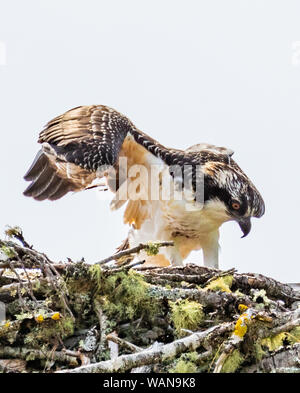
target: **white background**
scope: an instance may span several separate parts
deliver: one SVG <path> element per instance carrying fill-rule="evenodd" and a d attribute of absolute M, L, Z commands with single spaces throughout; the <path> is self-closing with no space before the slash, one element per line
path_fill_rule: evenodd
<path fill-rule="evenodd" d="M 28 241 L 57 260 L 71 257 L 76 260 L 84 256 L 89 263 L 112 254 L 116 246 L 126 237 L 127 229 L 122 223 L 122 212 L 109 212 L 108 201 L 100 201 L 96 190 L 70 195 L 56 202 L 37 202 L 21 195 L 27 185 L 22 178 L 38 150 L 37 139 L 39 132 L 48 120 L 75 106 L 86 104 L 106 104 L 125 114 L 141 129 L 168 146 L 184 149 L 196 143 L 205 142 L 232 148 L 235 152 L 235 159 L 261 192 L 266 202 L 266 215 L 258 220 L 254 218 L 252 231 L 246 239 L 240 239 L 241 231 L 236 223 L 227 223 L 221 229 L 221 248 L 220 265 L 222 269 L 236 267 L 242 272 L 251 271 L 270 275 L 283 281 L 300 282 L 299 246 L 299 192 L 300 59 L 298 55 L 300 36 L 300 5 L 299 1 L 191 0 L 97 0 L 6 1 L 0 0 L 0 41 L 6 52 L 6 59 L 0 63 L 0 122 L 1 142 L 0 167 L 1 177 L 0 230 L 4 230 L 6 224 L 21 226 Z M 189 260 L 202 263 L 202 254 L 196 251 Z"/>

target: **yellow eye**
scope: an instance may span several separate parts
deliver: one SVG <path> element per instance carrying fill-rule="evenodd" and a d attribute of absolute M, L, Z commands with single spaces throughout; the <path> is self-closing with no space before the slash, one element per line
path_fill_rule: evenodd
<path fill-rule="evenodd" d="M 239 210 L 240 208 L 240 203 L 236 201 L 233 201 L 231 205 L 234 210 Z"/>

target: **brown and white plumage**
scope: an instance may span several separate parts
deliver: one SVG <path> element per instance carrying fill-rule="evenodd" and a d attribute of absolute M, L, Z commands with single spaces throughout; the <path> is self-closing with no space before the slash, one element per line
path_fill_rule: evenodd
<path fill-rule="evenodd" d="M 147 257 L 149 263 L 160 264 L 181 264 L 183 259 L 194 249 L 203 249 L 205 265 L 218 266 L 218 248 L 219 228 L 225 221 L 232 220 L 238 221 L 245 236 L 250 230 L 250 216 L 261 217 L 264 212 L 264 203 L 259 193 L 248 178 L 231 158 L 233 151 L 229 149 L 206 144 L 195 145 L 185 151 L 167 148 L 136 128 L 129 119 L 113 109 L 99 105 L 94 105 L 75 108 L 49 122 L 38 138 L 42 147 L 24 178 L 32 182 L 23 194 L 39 200 L 57 200 L 70 191 L 79 191 L 89 188 L 97 179 L 105 178 L 107 185 L 116 194 L 111 204 L 112 209 L 117 209 L 126 203 L 124 222 L 130 225 L 128 246 L 133 246 L 141 242 L 153 240 L 174 240 L 176 247 L 163 249 L 157 257 Z M 184 185 L 189 197 L 177 201 L 172 194 L 168 200 L 151 198 L 151 185 L 147 176 L 141 172 L 137 174 L 130 171 L 140 164 L 149 174 L 152 166 L 156 167 L 160 178 L 166 175 L 175 187 L 183 180 L 172 172 L 175 165 L 180 168 L 191 167 L 189 186 Z M 196 197 L 197 176 L 194 169 L 199 166 L 204 174 L 204 198 L 201 207 Z M 138 177 L 139 183 L 139 198 L 122 198 L 123 189 L 133 188 Z M 110 168 L 114 168 L 118 175 L 116 183 L 111 177 Z M 126 158 L 126 168 L 119 163 Z"/>

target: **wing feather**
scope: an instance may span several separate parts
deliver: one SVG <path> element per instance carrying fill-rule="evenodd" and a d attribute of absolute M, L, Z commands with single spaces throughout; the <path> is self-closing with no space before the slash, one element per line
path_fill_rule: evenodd
<path fill-rule="evenodd" d="M 124 116 L 111 108 L 93 105 L 74 108 L 50 121 L 39 135 L 39 142 L 42 146 L 31 166 L 23 178 L 31 183 L 23 194 L 39 200 L 48 199 L 58 199 L 70 191 L 79 191 L 88 187 L 98 175 L 97 170 L 103 166 L 115 165 L 124 140 L 128 132 L 134 128 L 133 124 Z"/>

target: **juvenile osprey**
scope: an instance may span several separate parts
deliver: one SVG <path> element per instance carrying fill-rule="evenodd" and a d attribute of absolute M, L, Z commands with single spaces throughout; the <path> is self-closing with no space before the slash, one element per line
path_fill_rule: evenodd
<path fill-rule="evenodd" d="M 158 255 L 149 257 L 144 255 L 139 256 L 147 258 L 147 263 L 162 265 L 180 265 L 192 250 L 203 249 L 205 266 L 218 267 L 218 252 L 219 228 L 224 222 L 232 220 L 237 221 L 245 237 L 251 231 L 251 217 L 261 217 L 265 210 L 263 199 L 253 184 L 231 157 L 234 152 L 228 149 L 205 144 L 195 145 L 185 151 L 167 148 L 136 128 L 129 119 L 111 108 L 99 105 L 77 107 L 50 121 L 39 135 L 39 141 L 42 147 L 24 178 L 32 182 L 23 194 L 38 200 L 56 200 L 71 191 L 80 191 L 91 187 L 97 179 L 104 178 L 108 187 L 116 194 L 111 204 L 112 209 L 117 209 L 126 203 L 124 223 L 130 225 L 127 246 L 132 247 L 142 242 L 152 241 L 173 240 L 175 247 L 161 248 Z M 154 187 L 149 175 L 154 168 L 158 182 L 158 197 L 153 197 L 152 192 Z M 162 197 L 165 179 L 169 180 L 172 190 L 168 198 Z M 177 190 L 184 190 L 182 199 L 174 196 Z"/>

